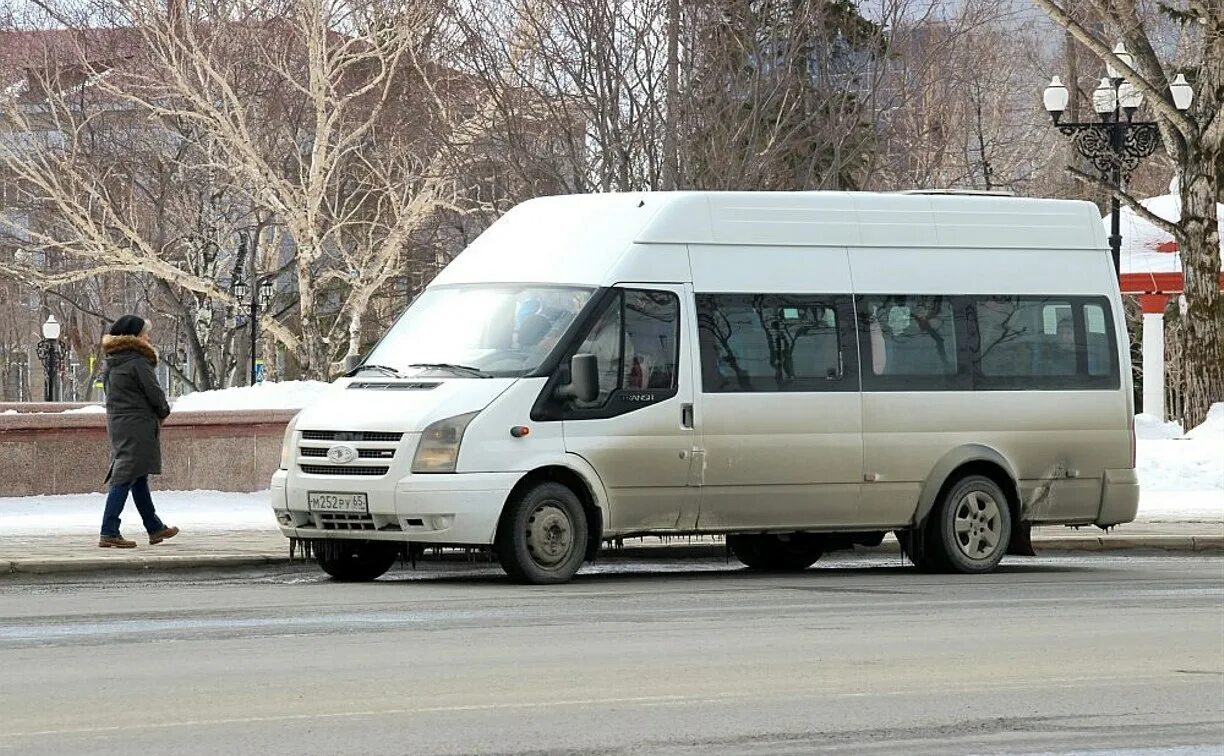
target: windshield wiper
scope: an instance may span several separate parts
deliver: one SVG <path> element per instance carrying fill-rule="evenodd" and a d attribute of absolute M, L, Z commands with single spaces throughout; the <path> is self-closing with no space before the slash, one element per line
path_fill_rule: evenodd
<path fill-rule="evenodd" d="M 351 377 L 355 376 L 361 372 L 367 370 L 375 370 L 391 377 L 400 378 L 406 377 L 395 369 L 390 367 L 376 364 L 362 364 L 345 374 L 345 377 Z"/>
<path fill-rule="evenodd" d="M 479 378 L 492 378 L 493 376 L 477 368 L 470 366 L 446 363 L 419 363 L 409 365 L 409 367 L 418 368 L 448 370 L 453 372 L 466 373 Z"/>

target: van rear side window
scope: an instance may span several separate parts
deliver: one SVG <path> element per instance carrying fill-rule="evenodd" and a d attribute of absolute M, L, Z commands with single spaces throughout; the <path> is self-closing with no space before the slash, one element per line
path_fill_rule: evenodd
<path fill-rule="evenodd" d="M 974 336 L 973 362 L 975 387 L 980 390 L 1069 390 L 1119 387 L 1117 350 L 1108 305 L 1096 297 L 977 296 L 968 298 L 969 333 Z"/>
<path fill-rule="evenodd" d="M 978 334 L 977 367 L 981 376 L 988 378 L 1051 376 L 1074 376 L 1077 372 L 1077 354 L 1072 305 L 1068 301 L 999 296 L 978 298 L 975 303 Z"/>
<path fill-rule="evenodd" d="M 1059 390 L 1114 389 L 1120 386 L 1116 337 L 1109 304 L 1103 297 L 987 295 L 936 296 L 906 295 L 864 295 L 857 298 L 859 335 L 864 391 L 1018 390 Z"/>
<path fill-rule="evenodd" d="M 1107 321 L 1106 309 L 1102 304 L 1089 303 L 1084 305 L 1084 315 L 1087 344 L 1087 371 L 1090 376 L 1110 376 L 1117 370 L 1110 325 Z"/>

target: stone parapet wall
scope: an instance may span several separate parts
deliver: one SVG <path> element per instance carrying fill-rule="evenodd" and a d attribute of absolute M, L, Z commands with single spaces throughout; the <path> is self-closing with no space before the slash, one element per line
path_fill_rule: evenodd
<path fill-rule="evenodd" d="M 0 402 L 0 415 L 15 412 L 20 414 L 39 413 L 59 413 L 68 410 L 80 409 L 89 406 L 100 406 L 100 403 L 83 403 L 61 402 L 52 403 L 42 402 Z"/>
<path fill-rule="evenodd" d="M 151 480 L 155 490 L 212 490 L 242 492 L 264 490 L 279 464 L 281 444 L 285 428 L 297 411 L 291 410 L 252 411 L 173 412 L 162 427 L 163 474 Z M 103 491 L 108 462 L 108 446 L 104 413 L 61 413 L 71 405 L 60 405 L 55 413 L 18 411 L 18 415 L 4 412 L 17 405 L 0 406 L 0 497 L 85 493 Z"/>

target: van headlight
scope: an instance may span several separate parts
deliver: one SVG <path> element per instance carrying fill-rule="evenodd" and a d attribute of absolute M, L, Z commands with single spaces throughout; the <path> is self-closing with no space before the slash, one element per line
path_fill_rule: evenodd
<path fill-rule="evenodd" d="M 300 411 L 288 423 L 283 437 L 280 464 L 280 470 L 288 470 L 292 460 L 293 442 L 297 424 L 300 416 Z"/>
<path fill-rule="evenodd" d="M 466 427 L 479 412 L 474 412 L 444 419 L 433 423 L 424 430 L 418 443 L 411 469 L 413 473 L 453 473 L 456 467 L 459 450 Z"/>

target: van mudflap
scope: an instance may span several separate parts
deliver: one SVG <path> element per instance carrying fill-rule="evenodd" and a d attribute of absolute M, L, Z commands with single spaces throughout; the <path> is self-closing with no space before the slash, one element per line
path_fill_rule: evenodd
<path fill-rule="evenodd" d="M 1036 556 L 1031 538 L 1032 524 L 1025 522 L 1013 523 L 1011 535 L 1006 553 L 1008 555 Z"/>

